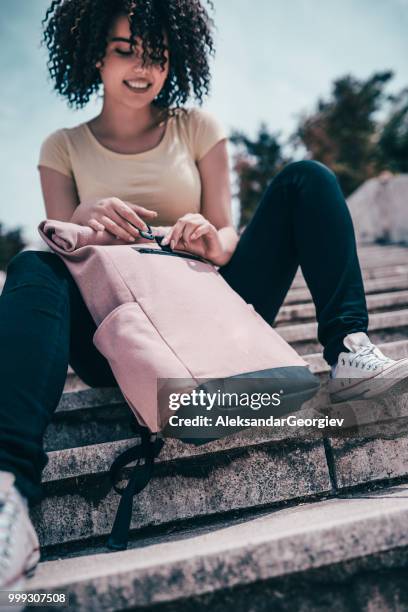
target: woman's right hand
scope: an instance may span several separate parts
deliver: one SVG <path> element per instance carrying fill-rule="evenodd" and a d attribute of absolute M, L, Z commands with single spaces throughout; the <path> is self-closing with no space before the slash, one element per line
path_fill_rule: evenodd
<path fill-rule="evenodd" d="M 148 229 L 144 221 L 140 216 L 147 217 L 147 222 L 157 217 L 157 212 L 148 209 L 142 206 L 130 203 L 122 200 L 116 197 L 109 197 L 90 202 L 84 202 L 79 204 L 75 210 L 71 218 L 71 222 L 86 225 L 97 231 L 106 230 L 120 239 L 132 242 L 140 236 L 136 227 L 146 231 Z"/>

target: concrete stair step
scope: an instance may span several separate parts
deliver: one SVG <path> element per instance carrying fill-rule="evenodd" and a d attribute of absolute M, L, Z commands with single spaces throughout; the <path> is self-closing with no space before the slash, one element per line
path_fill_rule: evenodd
<path fill-rule="evenodd" d="M 390 244 L 368 243 L 357 243 L 357 248 L 359 253 L 366 254 L 372 254 L 376 252 L 396 252 L 394 253 L 407 251 L 407 244 L 396 243 Z"/>
<path fill-rule="evenodd" d="M 388 292 L 369 295 L 366 298 L 367 306 L 369 313 L 373 313 L 386 310 L 388 312 L 399 309 L 402 306 L 408 305 L 408 290 L 402 291 Z M 288 323 L 300 323 L 311 319 L 315 319 L 316 314 L 313 302 L 309 302 L 301 305 L 294 305 L 282 306 L 275 320 L 276 326 Z"/>
<path fill-rule="evenodd" d="M 403 247 L 398 251 L 388 251 L 387 249 L 383 249 L 376 252 L 366 253 L 358 248 L 359 258 L 361 268 L 367 268 L 388 265 L 402 265 L 407 263 L 407 259 L 408 247 Z"/>
<path fill-rule="evenodd" d="M 381 246 L 373 249 L 369 248 L 360 247 L 357 248 L 360 263 L 362 268 L 366 268 L 387 265 L 395 265 L 407 263 L 407 258 L 408 248 L 404 246 L 392 248 Z"/>
<path fill-rule="evenodd" d="M 368 332 L 372 341 L 377 344 L 388 341 L 406 339 L 408 330 L 408 309 L 402 309 L 391 312 L 375 313 L 370 315 Z M 305 354 L 318 351 L 322 348 L 317 339 L 317 323 L 306 323 L 278 326 L 275 330 L 301 354 Z"/>
<path fill-rule="evenodd" d="M 332 467 L 332 473 L 336 490 L 347 490 L 362 484 L 408 477 L 408 396 L 407 392 L 398 396 L 390 392 L 388 396 L 388 404 L 384 399 L 380 401 L 375 401 L 344 402 L 336 407 L 332 406 L 329 411 L 330 417 L 345 419 L 345 426 L 349 430 L 336 436 L 328 436 L 326 443 L 326 450 L 330 456 L 329 460 Z"/>
<path fill-rule="evenodd" d="M 383 257 L 387 257 L 391 258 L 394 257 L 404 262 L 404 257 L 406 257 L 407 249 L 407 245 L 392 245 L 358 244 L 357 249 L 360 261 L 366 264 L 373 260 Z"/>
<path fill-rule="evenodd" d="M 70 366 L 69 366 L 65 383 L 64 388 L 64 392 L 71 391 L 78 391 L 90 388 L 84 383 L 75 373 Z"/>
<path fill-rule="evenodd" d="M 291 431 L 281 431 L 277 428 L 252 428 L 197 448 L 174 440 L 168 440 L 157 462 L 154 476 L 147 488 L 136 497 L 131 528 L 138 529 L 222 513 L 263 506 L 323 493 L 331 489 L 323 442 L 315 431 L 301 431 L 291 426 Z M 136 443 L 137 439 L 128 439 L 57 451 L 49 453 L 49 463 L 44 472 L 44 499 L 30 511 L 43 547 L 109 534 L 120 497 L 111 490 L 107 475 L 110 462 L 119 452 Z M 312 414 L 305 409 L 304 414 Z"/>
<path fill-rule="evenodd" d="M 261 610 L 318 609 L 313 607 L 282 607 L 284 579 L 293 579 L 302 585 L 301 603 L 319 601 L 319 576 L 330 582 L 330 609 L 337 594 L 335 586 L 356 577 L 355 590 L 347 594 L 349 606 L 341 607 L 342 599 L 336 604 L 336 610 L 365 609 L 397 609 L 393 607 L 376 607 L 376 603 L 395 603 L 396 590 L 390 581 L 379 599 L 379 567 L 397 568 L 407 559 L 408 535 L 406 527 L 408 519 L 408 498 L 405 484 L 374 491 L 357 492 L 344 497 L 338 497 L 227 520 L 206 528 L 198 528 L 180 535 L 174 534 L 162 539 L 135 541 L 127 551 L 107 552 L 103 547 L 93 553 L 63 559 L 43 561 L 26 587 L 30 591 L 51 593 L 60 591 L 69 597 L 69 609 L 80 611 L 98 610 L 103 611 L 140 609 L 147 610 L 158 604 L 162 609 L 180 612 L 194 610 Z M 361 589 L 361 580 L 367 580 L 370 571 L 374 571 L 375 580 L 370 589 Z"/>
<path fill-rule="evenodd" d="M 378 293 L 388 291 L 396 291 L 408 289 L 408 275 L 399 275 L 401 276 L 386 277 L 378 279 L 369 279 L 364 282 L 364 286 L 366 295 L 374 293 Z M 305 288 L 300 288 L 290 289 L 284 301 L 284 305 L 301 302 L 308 302 L 313 301 L 309 290 L 306 286 Z"/>
<path fill-rule="evenodd" d="M 362 267 L 362 276 L 364 281 L 383 278 L 383 277 L 402 276 L 407 275 L 408 269 L 408 248 L 407 250 L 404 263 L 389 265 L 384 265 L 384 264 L 373 267 Z M 295 276 L 292 285 L 293 288 L 304 287 L 306 283 L 302 273 L 298 271 Z"/>

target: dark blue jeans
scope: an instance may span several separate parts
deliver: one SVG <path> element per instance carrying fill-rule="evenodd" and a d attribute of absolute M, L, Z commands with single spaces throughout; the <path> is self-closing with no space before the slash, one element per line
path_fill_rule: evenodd
<path fill-rule="evenodd" d="M 69 364 L 85 383 L 93 387 L 117 385 L 108 362 L 95 348 L 92 339 L 96 326 L 72 278 L 62 260 L 53 252 L 25 251 L 15 256 L 8 265 L 6 280 L 0 302 L 0 469 L 14 472 L 18 489 L 33 503 L 41 499 L 41 473 L 47 462 L 47 456 L 43 449 L 43 434 L 60 400 Z M 300 264 L 314 301 L 318 323 L 318 338 L 324 348 L 324 358 L 333 364 L 342 349 L 343 336 L 355 331 L 367 331 L 368 317 L 361 273 L 357 255 L 353 227 L 349 212 L 334 174 L 322 164 L 310 161 L 291 163 L 272 180 L 243 234 L 230 261 L 219 270 L 227 282 L 272 325 Z"/>

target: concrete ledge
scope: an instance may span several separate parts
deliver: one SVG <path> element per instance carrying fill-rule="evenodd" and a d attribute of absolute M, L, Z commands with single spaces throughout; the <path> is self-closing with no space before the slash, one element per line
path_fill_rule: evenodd
<path fill-rule="evenodd" d="M 368 333 L 370 334 L 379 330 L 390 329 L 396 330 L 399 328 L 405 328 L 408 324 L 408 309 L 403 309 L 390 312 L 370 314 L 369 327 Z M 315 340 L 317 336 L 317 323 L 305 323 L 299 324 L 280 326 L 276 329 L 280 336 L 290 343 L 294 343 L 309 340 Z"/>
<path fill-rule="evenodd" d="M 378 279 L 369 279 L 364 281 L 365 294 L 377 293 L 387 291 L 391 291 L 404 290 L 408 289 L 408 277 L 405 273 L 404 275 L 390 277 L 386 277 Z M 290 289 L 285 299 L 284 304 L 288 304 L 300 302 L 310 302 L 312 299 L 309 289 L 305 287 L 306 288 L 298 288 Z"/>
<path fill-rule="evenodd" d="M 330 408 L 330 417 L 338 417 L 340 412 L 345 420 L 345 425 L 350 428 L 350 435 L 345 435 L 329 439 L 335 481 L 338 489 L 359 485 L 363 483 L 400 477 L 408 475 L 408 393 L 399 394 L 391 390 L 385 398 L 369 401 L 349 402 Z"/>
<path fill-rule="evenodd" d="M 362 276 L 364 281 L 371 279 L 377 279 L 400 275 L 407 275 L 408 271 L 408 267 L 406 263 L 408 248 L 403 261 L 399 261 L 391 264 L 390 263 L 377 261 L 376 265 L 362 266 Z M 296 275 L 292 285 L 293 288 L 298 288 L 306 285 L 303 275 Z"/>
<path fill-rule="evenodd" d="M 405 549 L 408 545 L 408 506 L 407 485 L 399 485 L 378 491 L 341 499 L 337 498 L 284 509 L 217 529 L 212 532 L 120 552 L 94 555 L 41 563 L 35 576 L 29 582 L 27 588 L 38 592 L 62 591 L 70 595 L 70 610 L 115 610 L 185 600 L 191 597 L 230 588 L 232 601 L 235 588 L 274 578 L 304 573 L 316 569 L 363 558 L 367 569 L 370 557 L 382 552 Z"/>
<path fill-rule="evenodd" d="M 404 306 L 408 305 L 408 291 L 397 291 L 368 295 L 366 298 L 367 305 L 369 313 L 382 309 L 388 309 L 388 313 L 393 310 L 398 306 Z M 313 303 L 305 303 L 307 304 L 282 306 L 276 318 L 276 324 L 282 325 L 286 323 L 305 321 L 309 319 L 315 319 L 315 307 Z"/>
<path fill-rule="evenodd" d="M 133 529 L 201 516 L 207 516 L 239 509 L 258 507 L 331 491 L 331 485 L 322 439 L 307 440 L 295 438 L 281 442 L 260 443 L 247 447 L 248 440 L 241 440 L 241 446 L 232 447 L 231 439 L 225 442 L 226 449 L 217 453 L 202 450 L 201 455 L 186 457 L 178 461 L 170 461 L 172 449 L 168 449 L 167 462 L 165 455 L 156 466 L 154 477 L 146 488 L 135 498 L 132 525 Z M 81 454 L 77 450 L 60 454 L 60 461 L 52 462 L 48 472 L 49 481 L 44 484 L 46 495 L 43 501 L 30 511 L 43 546 L 59 544 L 109 533 L 120 498 L 110 487 L 106 472 L 112 458 L 120 446 L 126 447 L 124 443 L 104 444 L 101 449 L 87 449 Z M 250 432 L 253 437 L 257 432 Z"/>

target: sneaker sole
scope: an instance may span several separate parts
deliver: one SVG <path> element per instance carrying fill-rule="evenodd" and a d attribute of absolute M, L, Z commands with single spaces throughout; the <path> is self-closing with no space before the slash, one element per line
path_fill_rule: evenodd
<path fill-rule="evenodd" d="M 388 372 L 393 372 L 395 377 L 383 377 L 379 374 L 366 380 L 362 380 L 349 386 L 342 390 L 330 393 L 330 399 L 332 403 L 337 403 L 350 400 L 363 400 L 382 396 L 391 389 L 398 390 L 402 393 L 408 390 L 408 357 L 400 362 L 389 368 Z M 398 377 L 399 369 L 405 375 L 402 377 Z"/>

